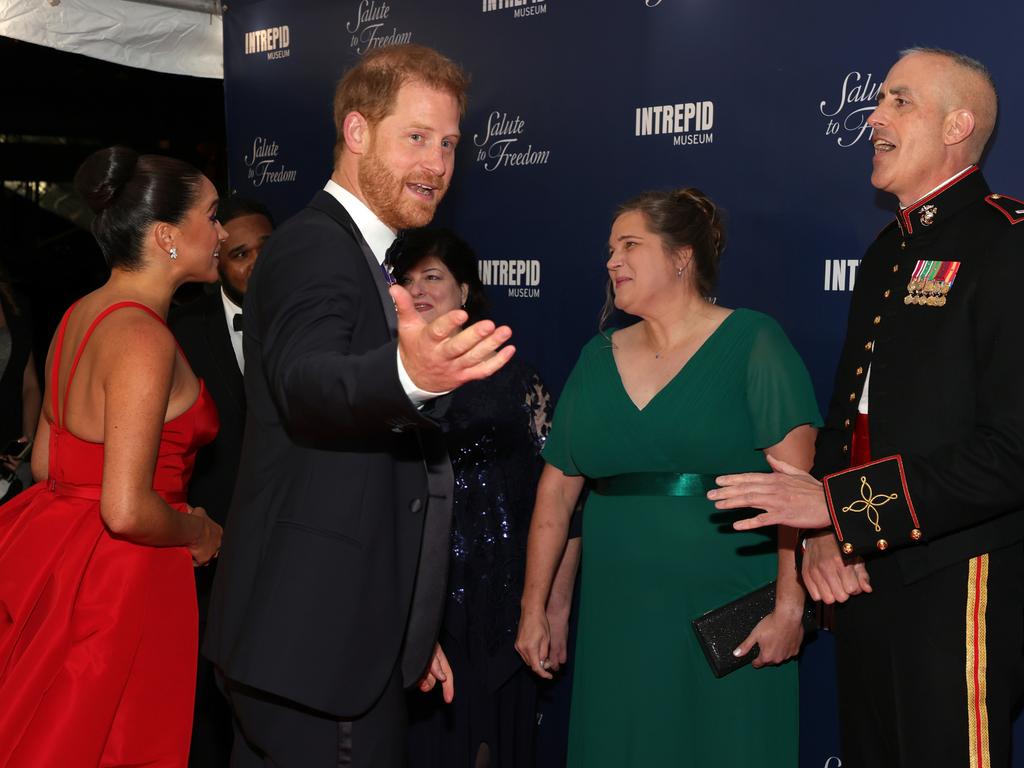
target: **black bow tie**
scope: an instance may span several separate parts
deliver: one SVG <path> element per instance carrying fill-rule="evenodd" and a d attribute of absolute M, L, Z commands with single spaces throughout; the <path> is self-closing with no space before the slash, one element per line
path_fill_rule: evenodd
<path fill-rule="evenodd" d="M 383 264 L 389 272 L 393 271 L 401 255 L 403 246 L 403 234 L 399 233 L 386 252 Z"/>
<path fill-rule="evenodd" d="M 238 313 L 233 316 L 232 321 L 233 330 L 241 332 L 243 329 L 243 313 Z"/>

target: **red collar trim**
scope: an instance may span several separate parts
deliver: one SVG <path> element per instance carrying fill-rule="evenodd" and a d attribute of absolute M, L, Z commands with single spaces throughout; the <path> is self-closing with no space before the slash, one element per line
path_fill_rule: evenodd
<path fill-rule="evenodd" d="M 917 201 L 911 206 L 898 212 L 897 221 L 903 234 L 906 235 L 912 234 L 914 230 L 909 217 L 920 208 L 968 176 L 978 171 L 980 166 L 974 165 L 966 169 L 943 185 L 924 198 Z"/>

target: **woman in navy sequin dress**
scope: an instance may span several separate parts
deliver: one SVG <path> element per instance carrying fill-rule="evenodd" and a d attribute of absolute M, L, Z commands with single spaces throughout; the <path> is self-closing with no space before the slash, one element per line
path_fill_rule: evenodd
<path fill-rule="evenodd" d="M 536 486 L 543 463 L 539 456 L 550 425 L 551 400 L 537 373 L 515 358 L 490 379 L 465 385 L 453 393 L 444 426 L 455 479 L 448 593 L 440 640 L 453 669 L 457 695 L 449 707 L 437 695 L 410 697 L 409 761 L 411 768 L 518 768 L 532 766 L 537 688 L 532 675 L 514 649 L 525 563 L 525 549 Z M 460 306 L 466 308 L 471 323 L 486 315 L 486 304 L 475 258 L 467 245 L 447 230 L 421 230 L 406 234 L 395 278 L 411 292 L 416 307 L 428 320 Z"/>

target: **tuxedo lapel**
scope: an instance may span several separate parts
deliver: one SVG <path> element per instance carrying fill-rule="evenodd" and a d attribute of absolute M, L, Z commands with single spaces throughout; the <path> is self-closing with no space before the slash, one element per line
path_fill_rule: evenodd
<path fill-rule="evenodd" d="M 310 206 L 327 214 L 337 221 L 342 227 L 348 231 L 359 246 L 372 276 L 385 316 L 391 338 L 397 338 L 397 316 L 393 300 L 388 291 L 389 286 L 385 278 L 381 265 L 345 209 L 332 195 L 324 191 L 319 191 L 313 199 Z"/>

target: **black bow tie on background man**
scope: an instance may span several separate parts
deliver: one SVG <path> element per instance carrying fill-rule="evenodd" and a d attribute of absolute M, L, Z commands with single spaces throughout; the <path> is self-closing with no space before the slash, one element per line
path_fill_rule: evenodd
<path fill-rule="evenodd" d="M 238 313 L 232 316 L 232 326 L 234 331 L 243 331 L 243 313 Z"/>

